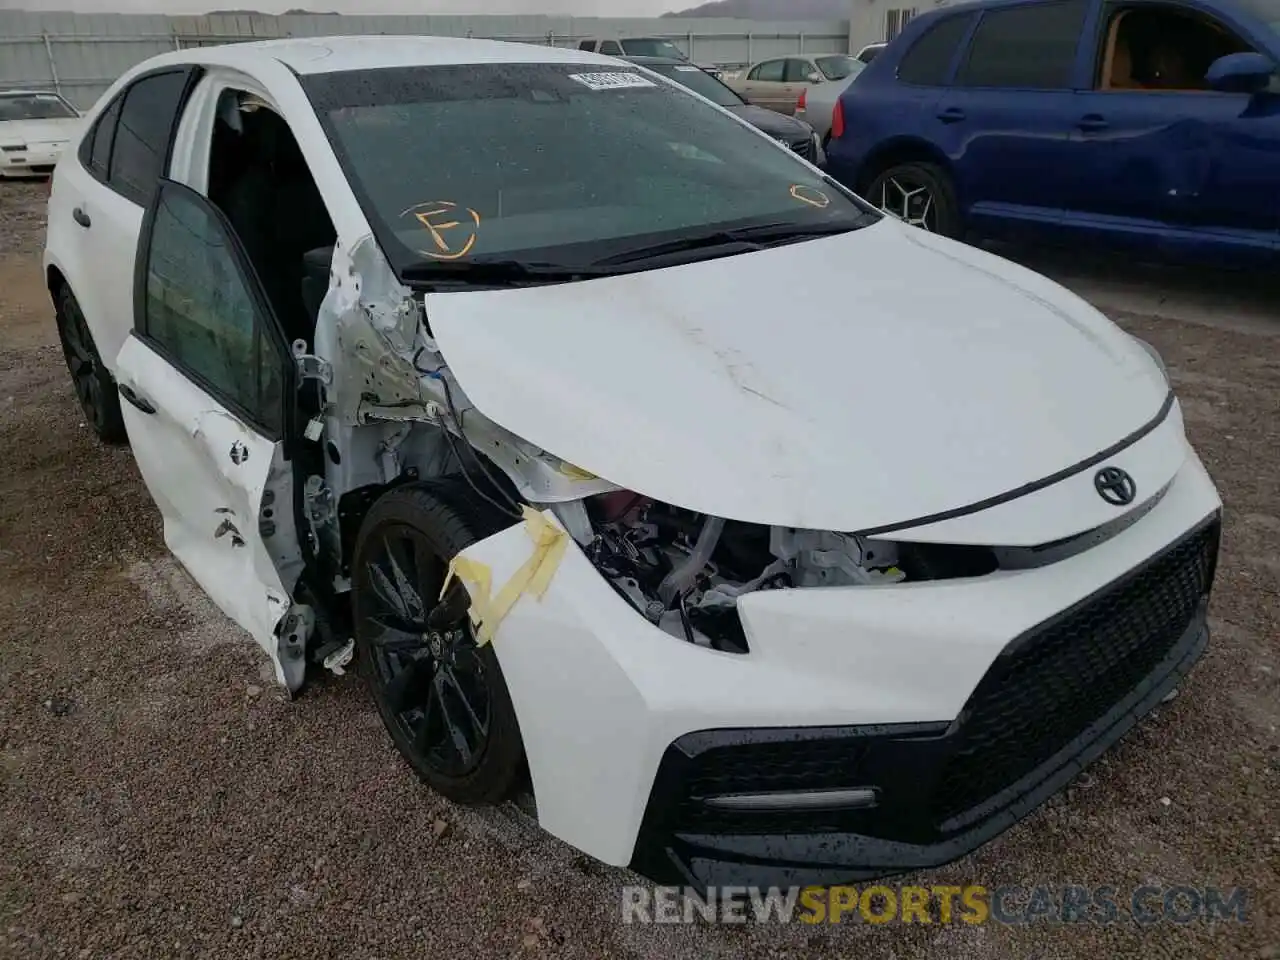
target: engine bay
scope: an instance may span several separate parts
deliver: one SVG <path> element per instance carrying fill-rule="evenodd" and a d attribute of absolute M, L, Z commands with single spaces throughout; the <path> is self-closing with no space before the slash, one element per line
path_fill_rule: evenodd
<path fill-rule="evenodd" d="M 843 533 L 766 526 L 701 515 L 624 490 L 589 497 L 585 505 L 593 536 L 584 546 L 586 555 L 608 581 L 647 620 L 676 637 L 723 652 L 747 653 L 748 646 L 735 605 L 741 596 L 760 590 L 894 584 L 905 581 L 983 575 L 997 567 L 992 553 L 982 548 L 942 547 L 876 540 Z"/>

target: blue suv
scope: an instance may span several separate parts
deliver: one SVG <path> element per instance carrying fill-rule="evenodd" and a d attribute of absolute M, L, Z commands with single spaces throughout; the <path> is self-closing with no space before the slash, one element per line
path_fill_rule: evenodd
<path fill-rule="evenodd" d="M 939 234 L 1100 243 L 1165 258 L 1192 256 L 1239 264 L 1257 260 L 1274 263 L 1280 240 L 1280 0 L 978 0 L 932 11 L 914 19 L 843 94 L 834 112 L 828 173 L 885 209 Z"/>

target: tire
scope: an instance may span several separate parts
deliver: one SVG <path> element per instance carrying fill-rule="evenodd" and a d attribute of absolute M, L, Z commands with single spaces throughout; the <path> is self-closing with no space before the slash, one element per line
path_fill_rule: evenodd
<path fill-rule="evenodd" d="M 892 166 L 875 176 L 867 190 L 866 199 L 881 209 L 897 216 L 910 224 L 947 237 L 959 237 L 963 229 L 953 182 L 949 174 L 938 165 L 922 162 L 912 162 Z"/>
<path fill-rule="evenodd" d="M 104 365 L 78 302 L 68 286 L 63 283 L 55 295 L 56 322 L 63 353 L 76 395 L 87 423 L 101 442 L 111 445 L 126 444 L 128 439 L 115 381 Z"/>
<path fill-rule="evenodd" d="M 475 542 L 511 525 L 511 521 L 481 503 L 460 483 L 445 481 L 397 488 L 381 497 L 367 513 L 357 538 L 352 566 L 354 630 L 358 665 L 395 746 L 423 781 L 452 801 L 466 805 L 494 804 L 509 796 L 525 772 L 524 751 L 515 711 L 492 644 L 477 648 L 467 619 L 442 637 L 438 630 L 431 641 L 424 617 L 437 602 L 450 559 Z M 397 567 L 404 576 L 398 587 L 393 583 Z"/>

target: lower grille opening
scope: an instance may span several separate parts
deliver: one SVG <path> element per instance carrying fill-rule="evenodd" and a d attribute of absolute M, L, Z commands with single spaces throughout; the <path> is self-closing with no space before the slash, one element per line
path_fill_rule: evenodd
<path fill-rule="evenodd" d="M 999 658 L 975 690 L 961 714 L 957 739 L 934 792 L 932 813 L 938 824 L 973 808 L 1035 770 L 1132 691 L 1171 651 L 1191 622 L 1212 581 L 1221 527 L 1216 520 L 1092 597 L 1032 632 Z"/>
<path fill-rule="evenodd" d="M 847 815 L 841 810 L 804 810 L 746 811 L 718 808 L 704 804 L 705 798 L 740 793 L 756 794 L 783 791 L 817 791 L 857 787 L 858 772 L 866 752 L 866 744 L 856 738 L 798 739 L 793 737 L 775 742 L 752 743 L 712 748 L 693 759 L 685 773 L 684 796 L 674 817 L 681 832 L 718 834 L 785 833 L 813 833 L 838 829 Z"/>

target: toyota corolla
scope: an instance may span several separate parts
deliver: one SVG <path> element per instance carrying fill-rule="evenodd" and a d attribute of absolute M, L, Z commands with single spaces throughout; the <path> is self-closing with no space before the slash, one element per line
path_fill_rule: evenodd
<path fill-rule="evenodd" d="M 664 881 L 694 884 L 840 882 L 944 863 L 995 836 L 1064 785 L 1172 689 L 1205 648 L 1221 501 L 1184 433 L 1182 414 L 1159 356 L 1061 286 L 1009 262 L 885 216 L 769 136 L 676 84 L 606 56 L 534 46 L 432 38 L 343 38 L 184 49 L 138 65 L 107 91 L 54 173 L 45 264 L 69 371 L 89 423 L 105 442 L 128 442 L 164 522 L 166 543 L 211 599 L 263 647 L 283 688 L 299 692 L 309 672 L 357 663 L 396 747 L 428 785 L 460 804 L 492 804 L 527 785 L 541 826 L 584 852 Z"/>

